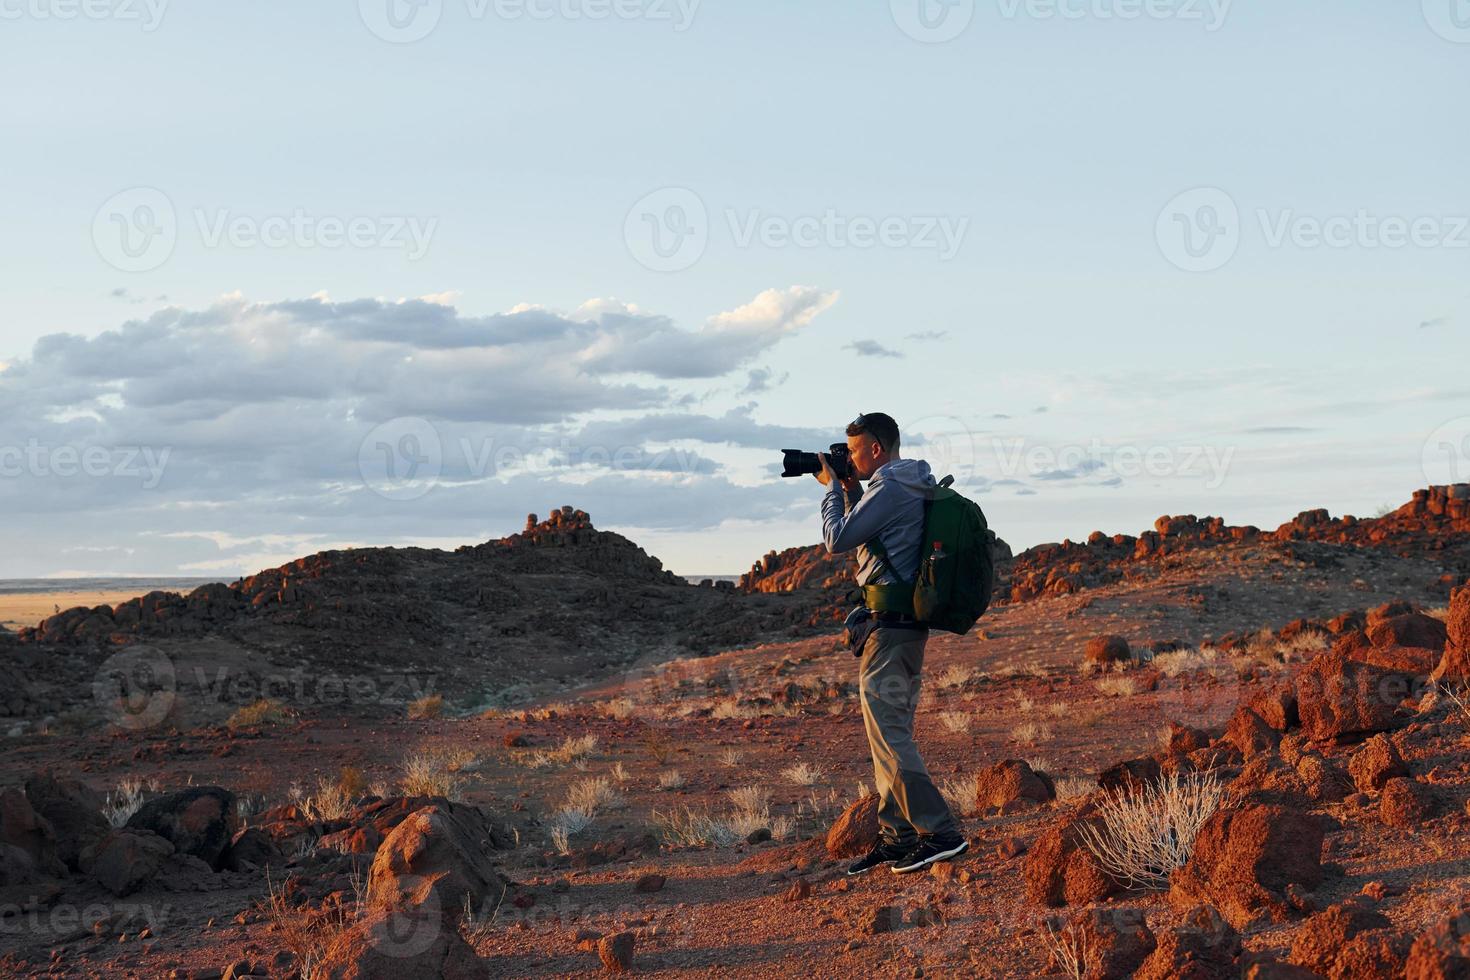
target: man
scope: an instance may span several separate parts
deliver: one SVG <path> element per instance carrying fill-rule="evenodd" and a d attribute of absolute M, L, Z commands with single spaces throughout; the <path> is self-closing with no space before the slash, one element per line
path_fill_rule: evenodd
<path fill-rule="evenodd" d="M 860 650 L 860 699 L 879 797 L 880 838 L 873 850 L 850 867 L 847 874 L 856 876 L 886 863 L 897 873 L 913 872 L 964 853 L 968 846 L 950 809 L 929 775 L 912 738 L 928 629 L 913 618 L 911 595 L 921 559 L 926 501 L 936 484 L 926 461 L 901 459 L 898 423 L 884 413 L 861 414 L 846 429 L 852 476 L 837 479 L 826 454 L 821 455 L 823 469 L 816 477 L 827 489 L 822 505 L 824 543 L 831 554 L 858 550 L 857 581 L 864 591 L 868 632 Z M 869 480 L 865 493 L 858 479 Z"/>

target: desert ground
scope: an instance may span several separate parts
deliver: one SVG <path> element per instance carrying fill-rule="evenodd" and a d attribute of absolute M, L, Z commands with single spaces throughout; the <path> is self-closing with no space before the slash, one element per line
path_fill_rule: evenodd
<path fill-rule="evenodd" d="M 0 974 L 144 977 L 600 976 L 620 972 L 653 977 L 1470 977 L 1470 710 L 1470 487 L 1425 489 L 1392 515 L 1360 521 L 1309 511 L 1273 532 L 1173 516 L 1138 536 L 1102 535 L 1004 556 L 996 603 L 970 634 L 931 636 L 916 735 L 932 774 L 964 821 L 970 853 L 923 874 L 843 873 L 877 834 L 853 658 L 839 638 L 844 565 L 815 548 L 763 558 L 736 588 L 685 585 L 635 546 L 567 507 L 518 534 L 455 552 L 373 549 L 313 556 L 231 586 L 82 606 L 0 639 L 13 683 L 0 704 L 8 733 L 0 773 Z"/>

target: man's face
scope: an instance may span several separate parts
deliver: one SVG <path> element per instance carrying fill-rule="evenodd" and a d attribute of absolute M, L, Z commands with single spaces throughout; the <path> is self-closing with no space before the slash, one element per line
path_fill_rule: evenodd
<path fill-rule="evenodd" d="M 865 433 L 846 437 L 847 444 L 853 468 L 859 478 L 865 480 L 870 479 L 881 463 L 883 454 L 880 443 L 870 434 Z"/>

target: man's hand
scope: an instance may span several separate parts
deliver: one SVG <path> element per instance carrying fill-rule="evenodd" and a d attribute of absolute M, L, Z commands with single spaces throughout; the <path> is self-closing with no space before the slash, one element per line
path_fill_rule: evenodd
<path fill-rule="evenodd" d="M 849 475 L 843 478 L 838 478 L 831 467 L 829 455 L 825 453 L 817 453 L 822 465 L 822 470 L 814 476 L 823 486 L 829 486 L 835 479 L 849 496 L 860 489 L 858 478 L 855 473 L 849 471 Z"/>
<path fill-rule="evenodd" d="M 829 486 L 832 480 L 836 478 L 835 474 L 830 465 L 828 454 L 819 452 L 817 455 L 822 466 L 822 470 L 814 475 L 818 482 L 824 486 Z"/>

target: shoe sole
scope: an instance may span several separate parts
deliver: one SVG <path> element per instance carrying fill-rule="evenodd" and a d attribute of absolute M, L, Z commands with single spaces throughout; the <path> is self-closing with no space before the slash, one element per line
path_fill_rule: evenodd
<path fill-rule="evenodd" d="M 850 870 L 846 872 L 846 877 L 858 877 L 869 873 L 886 864 L 890 865 L 895 862 L 889 861 L 873 865 L 868 868 L 856 871 Z"/>
<path fill-rule="evenodd" d="M 949 860 L 967 851 L 969 846 L 967 841 L 963 841 L 956 847 L 947 851 L 940 852 L 914 864 L 901 866 L 895 864 L 892 868 L 893 873 L 900 874 L 917 871 L 936 863 Z"/>

